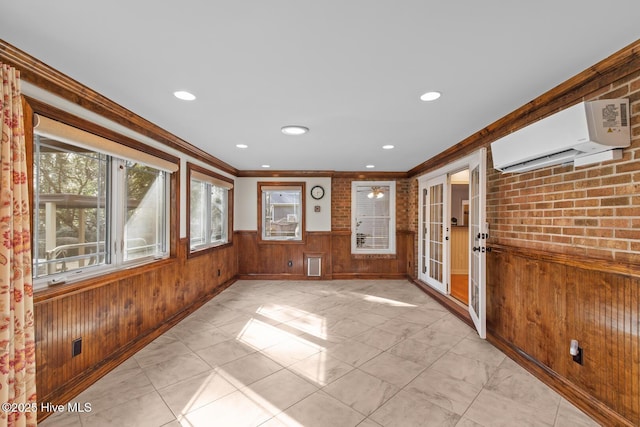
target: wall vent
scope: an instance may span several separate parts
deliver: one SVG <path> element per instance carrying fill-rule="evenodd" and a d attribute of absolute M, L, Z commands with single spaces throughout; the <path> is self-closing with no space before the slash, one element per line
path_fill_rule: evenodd
<path fill-rule="evenodd" d="M 320 277 L 321 275 L 321 257 L 308 257 L 307 260 L 308 268 L 307 272 L 307 276 L 312 277 Z"/>

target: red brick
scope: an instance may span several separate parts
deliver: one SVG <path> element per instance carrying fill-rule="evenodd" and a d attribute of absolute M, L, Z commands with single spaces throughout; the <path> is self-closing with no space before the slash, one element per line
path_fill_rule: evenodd
<path fill-rule="evenodd" d="M 585 232 L 584 228 L 578 227 L 567 227 L 562 229 L 562 233 L 565 235 L 577 236 L 581 236 L 585 234 Z"/>
<path fill-rule="evenodd" d="M 626 184 L 631 182 L 631 174 L 617 174 L 615 175 L 610 176 L 606 177 L 603 177 L 601 180 L 603 186 L 607 186 L 621 184 Z"/>
<path fill-rule="evenodd" d="M 601 185 L 601 179 L 599 178 L 595 178 L 593 179 L 586 179 L 578 181 L 575 184 L 575 188 L 578 189 L 582 189 L 598 187 Z"/>
<path fill-rule="evenodd" d="M 608 228 L 604 228 L 595 227 L 591 228 L 588 228 L 584 231 L 586 231 L 586 236 L 592 237 L 607 238 L 612 238 L 614 234 L 613 229 Z"/>
<path fill-rule="evenodd" d="M 604 228 L 629 228 L 631 225 L 631 220 L 626 218 L 608 218 L 604 219 L 600 219 L 600 226 Z"/>
<path fill-rule="evenodd" d="M 553 203 L 553 208 L 557 209 L 564 208 L 570 208 L 574 207 L 574 203 L 576 202 L 569 200 L 561 200 L 563 201 L 558 201 Z"/>
<path fill-rule="evenodd" d="M 630 184 L 626 185 L 615 187 L 615 194 L 618 195 L 636 195 L 640 194 L 640 184 Z"/>
<path fill-rule="evenodd" d="M 598 220 L 594 219 L 581 218 L 578 218 L 574 219 L 574 225 L 578 226 L 593 227 L 597 227 L 598 225 Z"/>
<path fill-rule="evenodd" d="M 622 240 L 608 239 L 599 239 L 598 242 L 598 246 L 602 248 L 616 249 L 621 250 L 628 250 L 629 245 L 627 241 Z"/>
<path fill-rule="evenodd" d="M 596 198 L 592 199 L 584 199 L 576 200 L 574 201 L 575 207 L 594 207 L 599 206 L 600 202 L 600 200 Z"/>
<path fill-rule="evenodd" d="M 604 167 L 599 167 L 591 169 L 585 172 L 588 178 L 598 177 L 610 175 L 612 174 L 614 170 L 614 166 L 608 166 Z"/>
<path fill-rule="evenodd" d="M 615 237 L 621 239 L 627 239 L 640 240 L 640 230 L 624 229 L 619 229 L 615 231 Z"/>
<path fill-rule="evenodd" d="M 630 198 L 628 197 L 608 197 L 610 198 L 605 198 L 601 199 L 601 206 L 625 206 L 630 204 Z"/>

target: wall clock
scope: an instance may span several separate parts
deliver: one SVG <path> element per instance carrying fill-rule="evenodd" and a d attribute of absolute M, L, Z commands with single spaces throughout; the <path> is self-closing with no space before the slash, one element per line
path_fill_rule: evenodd
<path fill-rule="evenodd" d="M 323 198 L 325 193 L 324 187 L 317 185 L 311 188 L 311 195 L 315 200 L 319 200 Z"/>

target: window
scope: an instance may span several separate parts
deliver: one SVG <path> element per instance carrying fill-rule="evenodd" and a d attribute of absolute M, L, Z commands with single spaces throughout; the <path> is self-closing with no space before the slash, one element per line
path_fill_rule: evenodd
<path fill-rule="evenodd" d="M 189 195 L 189 208 L 190 216 L 189 225 L 190 247 L 191 252 L 222 245 L 230 242 L 229 235 L 231 217 L 230 200 L 233 200 L 230 196 L 233 186 L 231 180 L 210 172 L 195 165 L 188 164 L 190 178 Z"/>
<path fill-rule="evenodd" d="M 292 183 L 258 183 L 260 222 L 260 233 L 262 241 L 302 241 L 304 230 L 304 183 Z"/>
<path fill-rule="evenodd" d="M 135 160 L 138 151 L 50 119 L 36 115 L 36 124 L 34 128 L 34 180 L 33 275 L 37 285 L 57 283 L 109 271 L 119 267 L 169 256 L 169 173 L 178 169 L 177 164 L 140 152 L 140 157 L 145 163 Z"/>
<path fill-rule="evenodd" d="M 373 254 L 395 254 L 395 181 L 352 181 L 352 253 Z"/>

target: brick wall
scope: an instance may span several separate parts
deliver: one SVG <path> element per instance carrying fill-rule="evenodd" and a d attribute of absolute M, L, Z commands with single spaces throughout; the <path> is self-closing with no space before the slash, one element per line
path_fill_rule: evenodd
<path fill-rule="evenodd" d="M 341 177 L 332 177 L 332 230 L 350 230 L 351 226 L 351 187 L 352 181 L 364 181 L 368 180 L 385 181 L 389 178 L 368 176 L 367 179 L 356 179 Z M 409 219 L 412 214 L 409 195 L 412 190 L 411 184 L 411 180 L 407 179 L 396 180 L 396 230 L 409 230 Z"/>
<path fill-rule="evenodd" d="M 490 235 L 493 242 L 582 256 L 636 263 L 640 262 L 640 71 L 601 89 L 584 99 L 629 98 L 631 107 L 632 145 L 623 151 L 623 159 L 580 167 L 566 166 L 545 168 L 525 173 L 503 174 L 491 168 L 492 160 L 488 158 L 487 194 L 487 216 L 491 229 Z"/>

